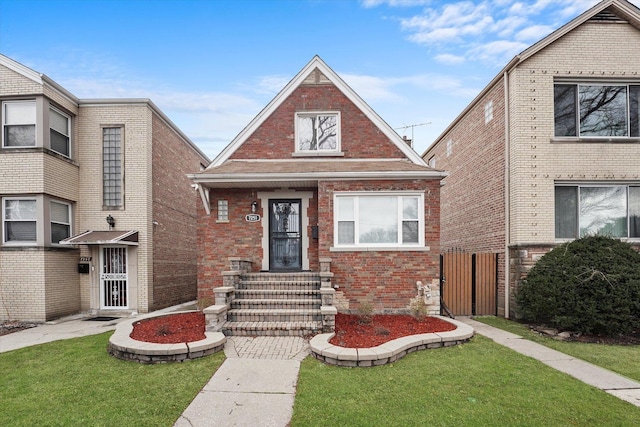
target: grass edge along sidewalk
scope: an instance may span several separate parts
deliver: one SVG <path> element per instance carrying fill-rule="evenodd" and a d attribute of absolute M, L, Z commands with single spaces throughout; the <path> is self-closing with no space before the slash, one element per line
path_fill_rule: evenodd
<path fill-rule="evenodd" d="M 372 368 L 344 368 L 328 366 L 308 357 L 301 365 L 291 426 L 342 425 L 354 426 L 456 425 L 598 426 L 602 425 L 635 426 L 640 420 L 640 409 L 617 398 L 481 336 L 476 336 L 469 343 L 458 346 L 413 353 L 393 364 Z"/>

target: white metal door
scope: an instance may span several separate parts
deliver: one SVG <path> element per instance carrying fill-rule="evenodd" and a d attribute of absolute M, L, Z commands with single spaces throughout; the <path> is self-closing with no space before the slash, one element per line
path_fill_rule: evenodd
<path fill-rule="evenodd" d="M 127 251 L 127 247 L 102 247 L 101 253 L 100 294 L 102 309 L 124 309 L 128 308 Z"/>

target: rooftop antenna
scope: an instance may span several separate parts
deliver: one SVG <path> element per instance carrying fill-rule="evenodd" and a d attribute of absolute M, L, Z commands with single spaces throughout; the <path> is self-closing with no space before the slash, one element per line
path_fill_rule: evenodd
<path fill-rule="evenodd" d="M 409 125 L 405 125 L 401 127 L 396 128 L 393 130 L 405 130 L 409 128 L 411 129 L 411 139 L 409 144 L 412 148 L 413 147 L 414 137 L 414 128 L 417 127 L 432 124 L 432 122 L 424 122 L 426 123 L 413 124 Z M 406 137 L 402 138 L 406 140 Z"/>

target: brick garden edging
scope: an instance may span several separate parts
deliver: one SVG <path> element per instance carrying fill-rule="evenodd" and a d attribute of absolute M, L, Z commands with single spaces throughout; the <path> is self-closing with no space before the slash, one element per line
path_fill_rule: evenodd
<path fill-rule="evenodd" d="M 328 343 L 335 334 L 331 333 L 317 335 L 310 340 L 310 352 L 317 359 L 332 365 L 352 367 L 366 367 L 383 365 L 394 362 L 414 351 L 451 346 L 461 344 L 470 340 L 474 334 L 474 330 L 471 326 L 455 320 L 439 316 L 433 316 L 454 324 L 457 328 L 452 331 L 412 335 L 395 339 L 375 347 L 367 348 L 345 348 Z"/>
<path fill-rule="evenodd" d="M 203 357 L 217 352 L 223 349 L 227 338 L 221 332 L 205 332 L 205 339 L 188 343 L 164 344 L 151 343 L 135 340 L 129 337 L 133 330 L 133 323 L 146 318 L 159 317 L 156 315 L 136 318 L 124 321 L 118 324 L 114 333 L 110 338 L 107 350 L 109 354 L 120 359 L 135 361 L 148 364 L 170 362 L 179 362 Z M 179 311 L 170 314 L 187 313 L 192 311 Z"/>

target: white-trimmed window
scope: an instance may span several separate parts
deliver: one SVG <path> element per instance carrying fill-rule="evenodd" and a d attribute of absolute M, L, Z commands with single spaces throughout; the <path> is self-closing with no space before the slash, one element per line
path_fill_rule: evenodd
<path fill-rule="evenodd" d="M 377 193 L 341 193 L 335 195 L 334 221 L 335 227 L 335 246 L 387 247 L 408 246 L 424 246 L 424 199 L 422 194 L 375 192 Z"/>
<path fill-rule="evenodd" d="M 3 201 L 3 243 L 37 243 L 37 200 L 34 198 L 4 198 Z"/>
<path fill-rule="evenodd" d="M 65 156 L 70 157 L 70 126 L 71 120 L 69 116 L 52 107 L 51 107 L 49 111 L 50 141 L 50 149 Z"/>
<path fill-rule="evenodd" d="M 229 211 L 228 200 L 220 199 L 217 203 L 217 221 L 222 222 L 227 222 L 229 219 Z"/>
<path fill-rule="evenodd" d="M 296 114 L 295 128 L 296 140 L 296 152 L 340 152 L 340 114 L 337 112 L 306 112 Z"/>
<path fill-rule="evenodd" d="M 616 83 L 555 83 L 554 88 L 554 114 L 555 136 L 560 137 L 640 137 L 640 84 Z"/>
<path fill-rule="evenodd" d="M 570 239 L 597 234 L 620 238 L 640 239 L 640 184 L 638 185 L 559 185 L 555 187 L 555 238 L 560 239 Z"/>
<path fill-rule="evenodd" d="M 484 108 L 485 120 L 485 124 L 488 124 L 493 118 L 493 101 L 491 100 L 486 103 Z"/>
<path fill-rule="evenodd" d="M 57 201 L 50 201 L 50 217 L 51 239 L 51 244 L 58 244 L 60 240 L 66 239 L 71 236 L 71 205 Z"/>
<path fill-rule="evenodd" d="M 6 101 L 2 103 L 2 131 L 3 147 L 32 147 L 36 145 L 36 104 L 35 100 L 28 100 L 26 101 Z"/>
<path fill-rule="evenodd" d="M 120 208 L 123 204 L 123 196 L 122 192 L 123 182 L 122 157 L 122 127 L 105 127 L 103 130 L 103 206 L 108 209 Z"/>

